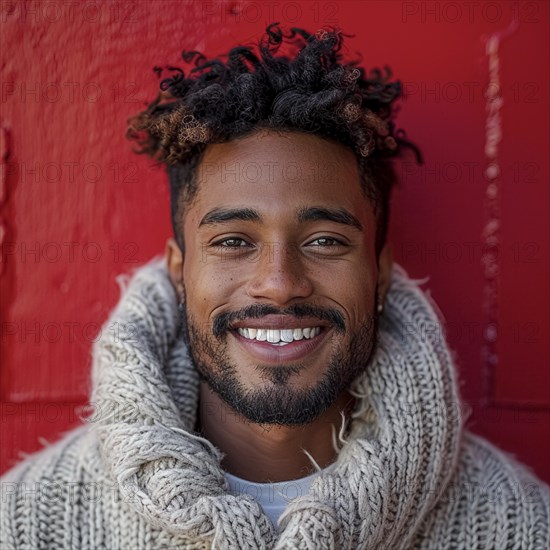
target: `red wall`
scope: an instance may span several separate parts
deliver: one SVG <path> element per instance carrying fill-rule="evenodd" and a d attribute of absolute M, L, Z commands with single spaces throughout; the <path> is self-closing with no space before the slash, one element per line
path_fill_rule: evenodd
<path fill-rule="evenodd" d="M 144 158 L 134 156 L 124 138 L 126 119 L 155 95 L 158 82 L 151 68 L 158 64 L 177 64 L 182 48 L 218 53 L 233 43 L 255 39 L 269 21 L 316 30 L 325 24 L 338 24 L 355 38 L 349 40 L 349 50 L 362 52 L 366 66 L 389 64 L 409 92 L 398 121 L 425 153 L 426 166 L 418 169 L 409 158 L 400 167 L 402 186 L 395 195 L 391 233 L 396 259 L 415 277 L 431 276 L 428 287 L 448 319 L 450 344 L 456 350 L 463 395 L 472 409 L 469 427 L 514 454 L 549 482 L 550 442 L 547 436 L 550 401 L 548 330 L 549 326 L 549 163 L 549 2 L 516 2 L 242 2 L 120 1 L 46 2 L 13 0 L 0 3 L 2 67 L 1 79 L 0 186 L 1 292 L 0 472 L 13 465 L 22 452 L 32 452 L 78 422 L 89 389 L 90 345 L 119 294 L 114 278 L 162 252 L 170 231 L 167 186 L 163 173 Z M 485 152 L 487 61 L 484 39 L 509 25 L 515 15 L 520 26 L 500 44 L 500 72 L 503 101 L 500 151 L 499 270 L 492 282 L 484 278 L 483 263 L 489 250 L 482 234 L 489 221 Z M 499 289 L 493 312 L 499 328 L 495 337 L 487 330 L 490 317 L 483 300 L 491 283 Z"/>

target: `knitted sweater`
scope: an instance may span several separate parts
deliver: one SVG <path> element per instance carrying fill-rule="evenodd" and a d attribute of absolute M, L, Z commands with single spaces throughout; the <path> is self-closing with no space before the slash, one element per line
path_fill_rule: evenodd
<path fill-rule="evenodd" d="M 464 429 L 452 357 L 440 330 L 441 324 L 436 307 L 398 265 L 394 267 L 390 289 L 379 327 L 379 344 L 367 371 L 354 381 L 351 389 L 358 401 L 345 438 L 340 433 L 336 466 L 315 479 L 308 494 L 292 501 L 280 517 L 278 534 L 256 500 L 249 495 L 231 496 L 221 465 L 222 452 L 195 432 L 198 398 L 198 376 L 179 335 L 177 299 L 163 262 L 155 261 L 138 270 L 129 283 L 93 351 L 93 414 L 86 425 L 67 434 L 61 441 L 22 462 L 2 479 L 0 549 L 35 549 L 46 548 L 127 550 L 181 548 L 261 549 L 498 549 L 549 549 L 550 489 L 523 466 L 481 438 Z"/>

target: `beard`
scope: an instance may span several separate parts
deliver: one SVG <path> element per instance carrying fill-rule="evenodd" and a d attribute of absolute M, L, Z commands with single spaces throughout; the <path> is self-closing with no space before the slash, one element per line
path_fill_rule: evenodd
<path fill-rule="evenodd" d="M 304 425 L 313 421 L 333 404 L 342 392 L 349 388 L 353 381 L 366 370 L 377 345 L 378 315 L 374 312 L 352 333 L 348 346 L 343 342 L 343 338 L 333 338 L 339 334 L 343 336 L 348 332 L 341 314 L 335 310 L 326 310 L 304 305 L 297 305 L 281 310 L 268 305 L 255 305 L 238 312 L 221 314 L 214 320 L 213 329 L 202 330 L 187 311 L 184 289 L 184 298 L 180 307 L 181 317 L 181 336 L 187 345 L 189 352 L 201 379 L 234 411 L 253 423 L 286 426 Z M 294 388 L 290 382 L 292 376 L 298 376 L 307 366 L 302 363 L 278 365 L 257 364 L 255 370 L 265 382 L 265 387 L 249 389 L 241 381 L 235 364 L 231 362 L 227 351 L 228 327 L 231 321 L 237 319 L 258 318 L 273 313 L 290 315 L 299 318 L 307 315 L 333 321 L 331 327 L 333 331 L 330 356 L 327 367 L 321 377 L 313 386 L 305 388 Z"/>

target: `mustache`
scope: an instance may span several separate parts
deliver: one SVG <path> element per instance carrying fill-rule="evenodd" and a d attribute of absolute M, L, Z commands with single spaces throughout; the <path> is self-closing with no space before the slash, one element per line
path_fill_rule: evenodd
<path fill-rule="evenodd" d="M 266 304 L 255 304 L 234 312 L 225 312 L 220 314 L 214 319 L 212 329 L 215 336 L 219 338 L 228 330 L 231 323 L 248 319 L 257 319 L 271 314 L 286 315 L 297 318 L 310 317 L 314 317 L 318 319 L 329 323 L 339 332 L 344 333 L 346 330 L 345 320 L 342 314 L 338 311 L 334 309 L 323 309 L 307 304 L 297 304 L 282 309 Z"/>

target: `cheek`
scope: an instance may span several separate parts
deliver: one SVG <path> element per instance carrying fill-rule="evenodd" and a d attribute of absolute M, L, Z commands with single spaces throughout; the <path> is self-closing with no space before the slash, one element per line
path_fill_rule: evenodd
<path fill-rule="evenodd" d="M 364 320 L 373 313 L 375 300 L 377 270 L 375 266 L 365 261 L 346 265 L 327 276 L 320 279 L 322 294 L 345 310 L 351 323 L 355 324 Z"/>
<path fill-rule="evenodd" d="M 186 291 L 188 310 L 196 319 L 200 319 L 204 322 L 210 319 L 211 314 L 221 306 L 228 303 L 240 286 L 238 279 L 233 273 L 221 266 L 216 265 L 212 262 L 197 261 L 191 254 L 184 264 L 184 279 L 186 283 Z"/>

